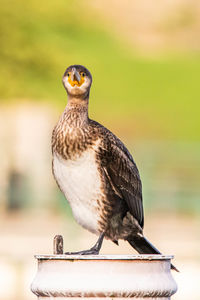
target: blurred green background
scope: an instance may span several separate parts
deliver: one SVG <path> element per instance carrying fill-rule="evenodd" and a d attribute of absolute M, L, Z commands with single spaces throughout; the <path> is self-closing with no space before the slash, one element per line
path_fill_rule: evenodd
<path fill-rule="evenodd" d="M 127 131 L 132 138 L 135 134 L 139 139 L 152 138 L 194 141 L 198 141 L 200 136 L 200 126 L 198 121 L 200 92 L 198 73 L 200 66 L 199 42 L 192 30 L 199 22 L 195 5 L 187 4 L 184 11 L 179 3 L 178 12 L 173 12 L 174 16 L 167 16 L 167 12 L 163 12 L 163 18 L 151 29 L 163 37 L 152 45 L 153 41 L 144 41 L 145 45 L 134 46 L 134 29 L 134 21 L 132 21 L 132 36 L 124 37 L 122 29 L 115 28 L 110 18 L 103 23 L 89 0 L 83 3 L 75 1 L 71 2 L 61 0 L 47 3 L 32 0 L 27 2 L 21 0 L 17 2 L 13 1 L 2 1 L 1 10 L 1 38 L 0 57 L 1 67 L 0 74 L 1 78 L 0 91 L 2 101 L 7 102 L 12 99 L 34 99 L 34 101 L 46 101 L 62 109 L 65 99 L 65 93 L 61 86 L 61 77 L 66 67 L 71 64 L 78 63 L 85 65 L 91 70 L 94 80 L 92 92 L 91 111 L 92 116 L 114 124 L 123 122 L 124 135 Z M 173 36 L 170 44 L 166 46 L 165 36 L 177 35 L 177 31 L 186 35 L 184 45 L 182 40 L 175 42 L 179 45 L 173 45 Z M 194 36 L 192 41 L 187 41 L 188 29 Z M 128 22 L 128 20 L 119 18 L 118 23 Z M 155 20 L 149 20 L 150 26 Z M 134 124 L 139 130 L 134 130 Z M 152 7 L 150 13 L 156 8 Z M 145 48 L 140 51 L 139 47 Z M 117 21 L 113 18 L 113 23 Z"/>
<path fill-rule="evenodd" d="M 3 282 L 0 275 L 0 286 L 4 287 L 0 299 L 34 299 L 27 286 L 33 273 L 32 254 L 51 252 L 51 240 L 54 234 L 61 233 L 66 236 L 70 247 L 74 248 L 87 247 L 95 238 L 75 224 L 69 207 L 53 180 L 51 173 L 51 157 L 50 142 L 52 129 L 67 102 L 66 94 L 61 81 L 65 69 L 72 64 L 83 64 L 91 71 L 93 78 L 90 102 L 90 117 L 105 125 L 121 138 L 128 147 L 133 155 L 140 171 L 143 184 L 144 203 L 146 219 L 145 230 L 155 243 L 164 253 L 174 253 L 178 258 L 179 268 L 186 266 L 188 277 L 177 277 L 183 290 L 174 299 L 198 299 L 194 287 L 192 296 L 183 283 L 190 279 L 195 283 L 196 271 L 195 267 L 200 261 L 200 228 L 199 224 L 200 206 L 199 196 L 200 166 L 200 86 L 199 82 L 200 64 L 200 5 L 198 1 L 164 1 L 97 0 L 75 1 L 2 0 L 0 14 L 0 140 L 1 144 L 0 187 L 1 237 L 0 260 Z M 133 253 L 124 243 L 119 250 L 106 242 L 104 252 Z M 9 291 L 5 287 L 10 281 L 16 287 Z M 188 232 L 187 241 L 184 235 Z"/>

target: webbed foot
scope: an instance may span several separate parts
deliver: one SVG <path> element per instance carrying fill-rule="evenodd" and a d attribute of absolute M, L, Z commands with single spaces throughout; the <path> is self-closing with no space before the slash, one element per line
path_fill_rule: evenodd
<path fill-rule="evenodd" d="M 65 252 L 66 255 L 98 255 L 99 253 L 99 251 L 95 249 L 91 248 L 92 249 L 85 250 L 74 252 Z"/>
<path fill-rule="evenodd" d="M 98 255 L 100 251 L 103 241 L 104 235 L 104 233 L 101 233 L 97 241 L 97 242 L 91 249 L 79 251 L 77 252 L 65 252 L 66 255 Z"/>

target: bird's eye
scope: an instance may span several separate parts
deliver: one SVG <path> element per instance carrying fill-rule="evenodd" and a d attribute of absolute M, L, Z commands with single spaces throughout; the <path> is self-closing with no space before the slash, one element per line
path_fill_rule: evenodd
<path fill-rule="evenodd" d="M 87 75 L 83 72 L 81 72 L 81 76 L 84 77 Z"/>
<path fill-rule="evenodd" d="M 69 71 L 67 74 L 67 77 L 71 76 L 70 75 Z"/>

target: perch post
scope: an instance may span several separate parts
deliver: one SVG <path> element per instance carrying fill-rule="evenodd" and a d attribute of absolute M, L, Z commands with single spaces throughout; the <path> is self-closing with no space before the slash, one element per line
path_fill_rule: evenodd
<path fill-rule="evenodd" d="M 102 300 L 108 298 L 115 298 L 118 300 L 125 298 L 133 298 L 139 300 L 146 299 L 163 300 L 169 300 L 176 291 L 177 286 L 172 276 L 170 267 L 172 256 L 160 255 L 89 255 L 85 256 L 79 255 L 63 255 L 63 240 L 61 235 L 54 238 L 54 255 L 37 255 L 35 256 L 38 261 L 38 268 L 37 273 L 32 283 L 31 288 L 32 292 L 38 297 L 38 300 L 46 300 L 50 299 L 61 300 L 67 299 L 76 300 L 80 297 L 86 299 L 101 298 Z"/>

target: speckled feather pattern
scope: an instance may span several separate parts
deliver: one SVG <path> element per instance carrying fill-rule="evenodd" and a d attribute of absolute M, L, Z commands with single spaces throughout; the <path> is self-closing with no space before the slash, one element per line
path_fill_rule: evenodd
<path fill-rule="evenodd" d="M 54 176 L 60 188 L 64 193 L 72 208 L 73 213 L 78 223 L 92 232 L 96 233 L 105 232 L 105 236 L 111 240 L 126 239 L 138 232 L 142 232 L 143 220 L 143 214 L 141 190 L 141 182 L 137 168 L 130 154 L 121 141 L 107 129 L 98 123 L 88 118 L 87 109 L 87 103 L 82 102 L 78 105 L 68 105 L 54 129 L 52 137 L 53 167 Z M 58 170 L 65 167 L 66 175 Z M 82 176 L 76 176 L 77 172 L 82 172 Z M 94 174 L 91 176 L 85 177 L 85 174 Z M 87 161 L 83 164 L 84 159 Z"/>

